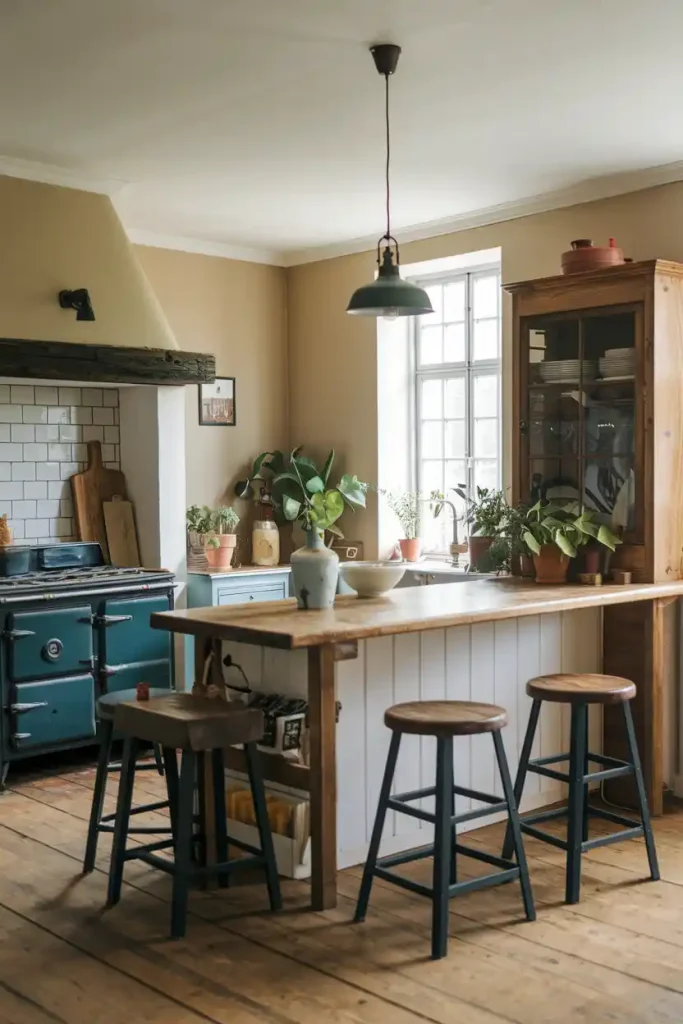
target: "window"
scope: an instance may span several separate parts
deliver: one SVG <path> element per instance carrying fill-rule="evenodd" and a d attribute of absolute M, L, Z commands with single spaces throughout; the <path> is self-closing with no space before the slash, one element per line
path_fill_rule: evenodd
<path fill-rule="evenodd" d="M 501 366 L 500 360 L 501 302 L 500 267 L 495 266 L 456 275 L 445 275 L 419 280 L 430 296 L 435 313 L 414 319 L 416 391 L 416 488 L 425 495 L 434 490 L 443 491 L 462 514 L 463 504 L 451 490 L 462 484 L 469 497 L 474 497 L 477 487 L 500 488 Z M 436 523 L 425 515 L 423 530 L 426 549 L 433 552 L 447 553 L 452 534 L 450 515 L 446 510 Z"/>

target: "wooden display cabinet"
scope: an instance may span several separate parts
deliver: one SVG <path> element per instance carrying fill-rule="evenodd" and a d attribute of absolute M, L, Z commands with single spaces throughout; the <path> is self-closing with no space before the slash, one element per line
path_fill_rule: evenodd
<path fill-rule="evenodd" d="M 538 497 L 575 500 L 621 531 L 623 541 L 610 566 L 632 571 L 634 581 L 653 582 L 683 578 L 683 265 L 657 260 L 580 274 L 539 279 L 505 286 L 513 297 L 513 421 L 517 428 L 513 450 L 513 500 L 533 503 Z M 667 610 L 667 602 L 604 610 L 604 671 L 633 678 L 639 688 L 634 709 L 653 812 L 661 813 L 665 762 L 672 751 L 674 724 L 667 703 L 673 700 L 675 660 L 671 638 L 674 609 Z M 622 720 L 617 710 L 605 709 L 605 751 L 618 757 L 624 752 Z M 631 804 L 629 783 L 618 779 L 609 784 L 613 801 Z"/>

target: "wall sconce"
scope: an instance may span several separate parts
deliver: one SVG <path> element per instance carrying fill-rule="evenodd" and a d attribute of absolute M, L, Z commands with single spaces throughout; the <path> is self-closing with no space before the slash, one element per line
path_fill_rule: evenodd
<path fill-rule="evenodd" d="M 60 290 L 58 297 L 60 307 L 64 309 L 76 309 L 76 321 L 95 321 L 95 316 L 88 291 L 85 287 L 74 290 Z"/>

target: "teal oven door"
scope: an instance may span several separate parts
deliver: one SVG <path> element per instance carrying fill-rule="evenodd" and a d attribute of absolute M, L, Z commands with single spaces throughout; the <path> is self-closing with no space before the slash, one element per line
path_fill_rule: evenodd
<path fill-rule="evenodd" d="M 93 640 L 91 607 L 86 605 L 81 607 L 61 608 L 49 608 L 8 614 L 4 636 L 7 647 L 8 680 L 15 683 L 49 677 L 93 671 Z"/>
<path fill-rule="evenodd" d="M 17 755 L 22 751 L 53 747 L 69 741 L 85 740 L 96 735 L 95 708 L 95 683 L 91 673 L 74 676 L 15 684 L 10 687 L 9 722 L 9 746 Z"/>
<path fill-rule="evenodd" d="M 167 631 L 152 629 L 150 625 L 150 615 L 169 610 L 170 600 L 168 595 L 157 595 L 150 597 L 105 600 L 95 620 L 98 629 L 100 654 L 99 665 L 101 693 L 133 689 L 141 682 L 148 682 L 151 687 L 170 688 L 172 684 L 172 659 L 171 636 Z"/>

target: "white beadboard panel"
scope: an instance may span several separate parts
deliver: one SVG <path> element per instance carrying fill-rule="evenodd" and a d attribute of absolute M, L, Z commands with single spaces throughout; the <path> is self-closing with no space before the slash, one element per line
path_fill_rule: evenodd
<path fill-rule="evenodd" d="M 394 653 L 393 699 L 395 704 L 420 700 L 420 660 L 421 646 L 419 634 L 398 635 L 393 639 Z M 406 735 L 402 738 L 394 780 L 393 792 L 397 793 L 406 792 L 421 788 L 422 784 L 421 763 L 421 737 Z M 392 834 L 408 835 L 414 833 L 417 841 L 425 841 L 418 837 L 423 823 L 417 819 L 396 814 L 394 818 Z"/>
<path fill-rule="evenodd" d="M 532 704 L 532 700 L 526 693 L 526 682 L 540 673 L 541 627 L 542 618 L 538 615 L 517 619 L 517 628 L 518 710 L 516 740 L 518 755 L 522 750 Z M 529 773 L 525 785 L 525 794 L 527 798 L 536 798 L 540 792 L 540 776 Z M 537 728 L 532 749 L 532 757 L 540 757 L 540 729 Z"/>
<path fill-rule="evenodd" d="M 562 671 L 562 613 L 542 615 L 541 620 L 540 647 L 540 659 L 539 670 L 540 674 L 549 674 Z M 548 756 L 559 753 L 568 748 L 564 738 L 562 705 L 550 702 L 543 702 L 539 724 L 540 737 L 539 756 Z M 540 793 L 557 790 L 557 783 L 551 779 L 540 777 Z"/>
<path fill-rule="evenodd" d="M 471 626 L 471 659 L 472 701 L 488 703 L 495 703 L 495 623 L 479 623 Z M 494 770 L 494 761 L 492 741 L 490 735 L 483 734 L 471 737 L 471 768 L 472 788 L 487 793 L 493 793 L 497 774 Z M 483 806 L 480 801 L 473 801 L 473 809 Z"/>
<path fill-rule="evenodd" d="M 357 659 L 337 663 L 337 700 L 342 705 L 337 731 L 338 812 L 337 817 L 339 849 L 348 850 L 365 849 L 368 841 L 368 820 L 372 821 L 376 808 L 368 806 L 366 750 L 367 746 L 367 719 L 365 705 L 365 641 L 360 641 Z"/>
<path fill-rule="evenodd" d="M 445 630 L 433 630 L 418 635 L 420 643 L 420 699 L 424 701 L 441 701 L 445 699 L 446 691 L 446 639 Z M 434 785 L 436 765 L 436 741 L 434 737 L 422 737 L 420 742 L 421 748 L 421 787 Z M 420 800 L 420 806 L 423 810 L 434 813 L 434 797 L 427 797 Z M 429 835 L 431 828 L 423 826 L 422 831 Z"/>
<path fill-rule="evenodd" d="M 379 793 L 390 740 L 390 732 L 383 724 L 384 711 L 394 703 L 394 637 L 378 637 L 365 642 L 365 737 L 366 805 L 365 809 L 366 827 L 366 836 L 370 836 L 378 802 Z M 388 836 L 394 835 L 394 813 L 388 812 L 385 828 Z"/>
<path fill-rule="evenodd" d="M 449 628 L 446 632 L 446 686 L 445 699 L 451 700 L 472 701 L 471 650 L 471 629 L 466 626 Z M 470 736 L 463 736 L 454 743 L 454 783 L 464 788 L 471 788 L 471 774 L 472 740 Z M 456 813 L 468 813 L 472 808 L 472 802 L 469 797 L 457 796 L 456 801 Z"/>
<path fill-rule="evenodd" d="M 508 722 L 502 733 L 507 760 L 513 779 L 517 771 L 519 756 L 518 740 L 519 692 L 520 688 L 518 676 L 518 619 L 497 621 L 494 626 L 494 703 L 506 709 Z M 489 792 L 502 794 L 502 788 L 500 784 L 499 772 L 494 769 L 494 788 Z M 493 742 L 489 736 L 491 747 Z"/>

